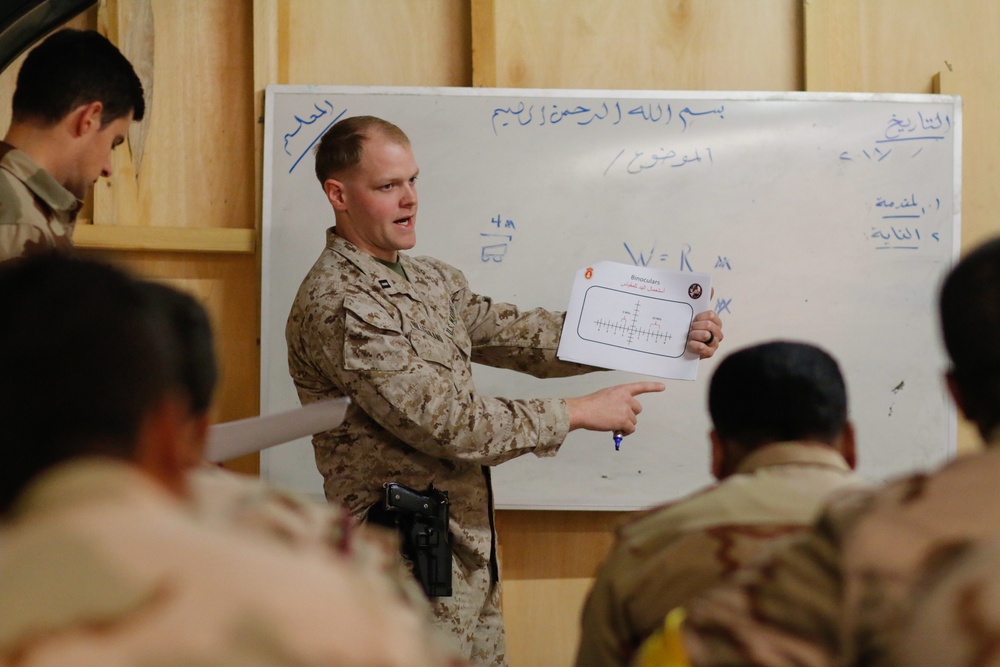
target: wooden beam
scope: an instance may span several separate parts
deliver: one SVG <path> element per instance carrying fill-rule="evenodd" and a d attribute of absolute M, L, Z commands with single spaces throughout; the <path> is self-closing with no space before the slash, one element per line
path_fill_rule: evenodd
<path fill-rule="evenodd" d="M 860 38 L 861 0 L 803 0 L 804 40 L 804 75 L 806 91 L 842 92 L 856 92 L 862 80 Z"/>
<path fill-rule="evenodd" d="M 471 0 L 471 12 L 472 72 L 472 80 L 473 86 L 482 87 L 497 87 L 497 80 L 496 13 L 495 0 Z"/>
<path fill-rule="evenodd" d="M 84 224 L 78 220 L 73 237 L 75 246 L 88 249 L 212 253 L 236 253 L 247 254 L 257 252 L 257 232 L 253 229 L 225 228 L 209 228 Z"/>

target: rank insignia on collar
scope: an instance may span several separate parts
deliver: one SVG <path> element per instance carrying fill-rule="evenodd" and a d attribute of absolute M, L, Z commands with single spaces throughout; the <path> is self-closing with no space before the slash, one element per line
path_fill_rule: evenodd
<path fill-rule="evenodd" d="M 379 281 L 379 285 L 384 289 L 389 289 L 390 285 L 389 281 L 385 279 L 380 279 Z"/>

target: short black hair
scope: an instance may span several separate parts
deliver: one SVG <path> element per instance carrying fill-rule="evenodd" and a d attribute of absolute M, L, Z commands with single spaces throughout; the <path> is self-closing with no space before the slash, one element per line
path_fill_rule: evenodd
<path fill-rule="evenodd" d="M 1000 238 L 995 238 L 984 243 L 964 256 L 944 279 L 939 298 L 940 324 L 945 347 L 951 363 L 951 375 L 962 395 L 963 407 L 967 417 L 975 423 L 985 438 L 1000 424 Z"/>
<path fill-rule="evenodd" d="M 180 355 L 178 371 L 181 387 L 189 397 L 191 410 L 196 414 L 206 414 L 211 406 L 218 379 L 218 370 L 215 353 L 213 331 L 209 316 L 201 303 L 189 294 L 162 283 L 147 281 L 140 284 L 155 306 L 162 308 L 179 346 Z"/>
<path fill-rule="evenodd" d="M 32 50 L 25 59 L 18 74 L 12 103 L 13 119 L 18 122 L 37 120 L 49 125 L 55 124 L 77 107 L 97 101 L 103 104 L 101 119 L 102 126 L 125 116 L 131 112 L 133 120 L 138 121 L 144 117 L 145 107 L 142 84 L 130 62 L 107 38 L 94 31 L 69 29 L 63 29 L 53 34 Z"/>
<path fill-rule="evenodd" d="M 832 444 L 843 431 L 847 422 L 847 395 L 845 382 L 836 360 L 827 352 L 812 344 L 789 341 L 772 341 L 748 347 L 731 353 L 717 367 L 711 380 L 709 391 L 709 409 L 714 427 L 721 437 L 735 441 L 748 450 L 773 442 L 801 440 L 814 440 Z"/>
<path fill-rule="evenodd" d="M 0 429 L 4 462 L 0 467 L 0 513 L 37 474 L 64 461 L 85 456 L 103 456 L 134 461 L 136 440 L 144 417 L 176 387 L 177 347 L 164 317 L 132 277 L 111 265 L 66 254 L 52 253 L 0 262 Z"/>

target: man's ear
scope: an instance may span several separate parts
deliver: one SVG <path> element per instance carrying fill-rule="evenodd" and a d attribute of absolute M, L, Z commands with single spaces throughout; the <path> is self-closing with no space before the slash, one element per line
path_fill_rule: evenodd
<path fill-rule="evenodd" d="M 191 450 L 189 439 L 185 437 L 185 429 L 190 427 L 190 415 L 185 401 L 180 396 L 168 395 L 146 414 L 140 427 L 136 449 L 136 463 L 140 468 L 170 491 L 179 496 L 187 494 L 186 473 L 190 466 Z"/>
<path fill-rule="evenodd" d="M 945 379 L 949 393 L 959 410 L 961 414 L 965 419 L 969 419 L 968 413 L 965 400 L 952 371 L 948 371 L 945 375 Z"/>
<path fill-rule="evenodd" d="M 79 137 L 84 136 L 95 130 L 99 130 L 102 126 L 101 121 L 101 117 L 103 110 L 103 103 L 99 101 L 95 101 L 87 104 L 80 105 L 70 112 L 68 119 L 69 121 L 69 129 L 74 137 Z"/>
<path fill-rule="evenodd" d="M 330 203 L 336 212 L 346 210 L 347 205 L 345 188 L 343 182 L 339 180 L 330 178 L 324 181 L 323 185 L 324 191 Z"/>
<path fill-rule="evenodd" d="M 189 417 L 188 432 L 188 466 L 192 468 L 202 464 L 204 460 L 205 447 L 208 439 L 209 419 L 207 412 Z"/>
<path fill-rule="evenodd" d="M 709 434 L 711 445 L 711 471 L 714 477 L 718 480 L 722 480 L 725 473 L 725 451 L 720 437 L 715 429 L 712 429 Z"/>
<path fill-rule="evenodd" d="M 853 423 L 849 421 L 846 423 L 842 433 L 839 449 L 852 470 L 856 469 L 857 461 L 855 429 Z"/>

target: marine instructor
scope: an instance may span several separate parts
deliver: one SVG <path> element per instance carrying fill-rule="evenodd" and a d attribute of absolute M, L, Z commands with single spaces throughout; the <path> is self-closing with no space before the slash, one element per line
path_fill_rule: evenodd
<path fill-rule="evenodd" d="M 570 430 L 581 429 L 632 434 L 641 406 L 636 396 L 665 389 L 660 382 L 638 382 L 609 387 L 588 395 L 565 399 L 506 399 L 480 395 L 472 380 L 472 361 L 546 377 L 574 375 L 598 369 L 555 359 L 565 313 L 537 309 L 525 311 L 471 292 L 462 272 L 436 259 L 404 255 L 416 242 L 418 167 L 406 135 L 395 125 L 379 118 L 364 116 L 342 119 L 325 133 L 316 149 L 316 174 L 335 213 L 336 226 L 327 231 L 327 244 L 299 288 L 285 328 L 290 372 L 302 404 L 344 395 L 353 400 L 343 425 L 313 437 L 316 461 L 323 478 L 326 497 L 363 517 L 384 494 L 383 484 L 394 481 L 420 491 L 432 486 L 449 494 L 453 595 L 432 598 L 439 623 L 454 635 L 464 654 L 477 665 L 506 666 L 489 467 L 527 453 L 552 457 Z M 704 358 L 712 356 L 723 337 L 720 320 L 714 312 L 697 315 L 688 336 L 688 349 Z"/>

